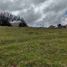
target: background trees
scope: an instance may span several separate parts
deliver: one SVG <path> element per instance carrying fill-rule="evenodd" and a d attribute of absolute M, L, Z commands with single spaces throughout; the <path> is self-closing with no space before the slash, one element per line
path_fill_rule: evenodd
<path fill-rule="evenodd" d="M 17 25 L 17 22 L 19 22 L 19 25 L 18 25 L 19 27 L 27 27 L 27 25 L 23 18 L 20 18 L 19 16 L 15 16 L 7 12 L 0 13 L 0 26 L 12 26 L 12 24 L 10 22 L 14 22 L 15 21 Z M 20 21 L 20 22 L 19 22 Z"/>

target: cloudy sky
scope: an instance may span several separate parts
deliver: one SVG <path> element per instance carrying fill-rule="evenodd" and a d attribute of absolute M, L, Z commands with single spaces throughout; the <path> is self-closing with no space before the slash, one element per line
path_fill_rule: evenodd
<path fill-rule="evenodd" d="M 24 18 L 27 23 L 32 26 L 41 26 L 48 27 L 50 25 L 55 25 L 59 23 L 62 23 L 63 18 L 65 13 L 67 10 L 67 0 L 0 0 L 0 10 L 8 11 L 15 15 L 18 15 Z"/>

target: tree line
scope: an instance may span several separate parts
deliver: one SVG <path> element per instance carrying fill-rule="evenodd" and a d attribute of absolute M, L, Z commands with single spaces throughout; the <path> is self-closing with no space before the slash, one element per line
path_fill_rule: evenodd
<path fill-rule="evenodd" d="M 21 18 L 17 16 L 15 16 L 9 13 L 5 12 L 4 13 L 0 13 L 0 26 L 11 26 L 13 25 L 9 22 L 13 22 L 16 21 L 16 22 L 20 21 L 19 25 L 17 26 L 22 27 L 27 27 L 27 25 L 23 18 Z"/>
<path fill-rule="evenodd" d="M 51 25 L 47 28 L 67 28 L 67 25 L 57 24 L 57 27 L 52 25 Z"/>

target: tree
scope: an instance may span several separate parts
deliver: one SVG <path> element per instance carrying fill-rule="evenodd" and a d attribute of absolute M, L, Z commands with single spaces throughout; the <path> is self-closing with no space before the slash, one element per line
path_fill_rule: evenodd
<path fill-rule="evenodd" d="M 22 21 L 19 25 L 19 27 L 27 27 L 27 24 L 23 22 Z"/>
<path fill-rule="evenodd" d="M 0 13 L 0 25 L 3 26 L 12 26 L 11 21 L 13 22 L 16 21 L 16 24 L 19 24 L 18 26 L 21 27 L 27 27 L 27 25 L 22 17 L 21 19 L 20 16 L 15 16 L 7 12 L 2 13 L 4 12 Z M 18 22 L 19 23 L 17 23 L 17 22 Z"/>
<path fill-rule="evenodd" d="M 11 24 L 9 22 L 8 18 L 4 19 L 1 19 L 0 24 L 2 26 L 11 26 Z"/>
<path fill-rule="evenodd" d="M 62 28 L 62 25 L 60 24 L 57 25 L 58 28 Z"/>
<path fill-rule="evenodd" d="M 11 26 L 11 24 L 9 22 L 9 18 L 7 17 L 4 16 L 6 15 L 0 15 L 0 25 L 3 26 Z"/>
<path fill-rule="evenodd" d="M 23 18 L 20 19 L 21 23 L 20 22 L 19 27 L 28 27 L 26 23 Z"/>

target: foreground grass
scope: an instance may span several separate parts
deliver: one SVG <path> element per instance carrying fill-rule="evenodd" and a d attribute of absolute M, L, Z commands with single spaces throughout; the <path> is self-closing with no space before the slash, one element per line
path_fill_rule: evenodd
<path fill-rule="evenodd" d="M 12 27 L 13 28 L 9 27 L 0 27 L 0 67 L 67 67 L 67 29 L 51 29 L 35 28 L 22 28 L 14 27 L 16 28 Z"/>

